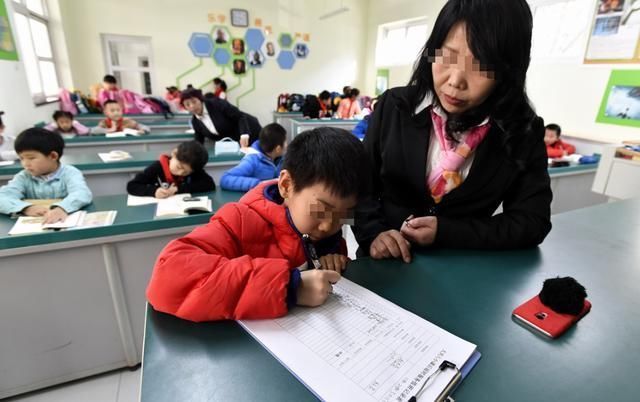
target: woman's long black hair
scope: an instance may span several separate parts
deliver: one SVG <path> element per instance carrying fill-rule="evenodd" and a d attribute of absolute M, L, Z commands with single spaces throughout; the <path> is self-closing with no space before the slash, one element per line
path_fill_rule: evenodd
<path fill-rule="evenodd" d="M 532 30 L 532 15 L 526 0 L 449 0 L 442 9 L 435 23 L 431 34 L 414 66 L 414 70 L 409 85 L 416 87 L 415 96 L 410 100 L 412 111 L 429 95 L 435 103 L 439 104 L 434 85 L 432 73 L 432 64 L 436 51 L 441 48 L 449 32 L 456 23 L 465 23 L 468 43 L 473 54 L 483 68 L 494 73 L 496 86 L 491 94 L 481 105 L 460 115 L 450 115 L 447 124 L 447 133 L 451 136 L 479 123 L 487 116 L 505 132 L 508 139 L 513 136 L 529 130 L 536 116 L 526 93 L 526 73 L 529 67 Z"/>

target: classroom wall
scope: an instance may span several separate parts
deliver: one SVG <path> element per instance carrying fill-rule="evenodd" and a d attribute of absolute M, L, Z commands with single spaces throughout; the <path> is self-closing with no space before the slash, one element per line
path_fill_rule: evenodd
<path fill-rule="evenodd" d="M 589 153 L 599 147 L 593 145 L 600 142 L 611 143 L 627 140 L 640 140 L 640 130 L 635 128 L 596 123 L 595 121 L 611 69 L 626 68 L 640 69 L 640 64 L 626 65 L 585 65 L 580 62 L 570 63 L 538 63 L 534 61 L 529 69 L 527 87 L 529 95 L 537 111 L 546 121 L 561 124 L 564 134 L 589 141 L 590 145 L 582 151 L 579 146 L 578 151 Z M 391 0 L 381 1 L 371 0 L 367 20 L 367 41 L 365 83 L 366 91 L 372 93 L 375 87 L 375 50 L 378 25 L 427 15 L 430 31 L 440 10 L 447 1 L 443 0 L 428 2 L 417 0 Z M 406 85 L 412 72 L 412 63 L 407 65 L 390 67 L 390 87 Z M 583 34 L 588 35 L 589 29 Z"/>
<path fill-rule="evenodd" d="M 251 23 L 255 17 L 261 18 L 264 25 L 272 25 L 274 33 L 291 32 L 310 33 L 310 52 L 306 60 L 297 60 L 293 70 L 281 70 L 274 60 L 269 60 L 255 75 L 255 90 L 239 100 L 241 108 L 258 116 L 263 124 L 270 122 L 277 95 L 284 92 L 316 93 L 323 89 L 340 89 L 347 84 L 361 86 L 363 82 L 366 36 L 366 18 L 369 0 L 344 0 L 344 5 L 350 7 L 351 11 L 321 22 L 317 16 L 340 6 L 340 1 L 321 1 L 267 0 L 259 2 L 244 0 L 223 0 L 219 1 L 201 0 L 176 1 L 170 0 L 112 0 L 107 2 L 99 0 L 59 0 L 72 74 L 73 86 L 87 92 L 90 85 L 100 81 L 105 69 L 100 33 L 147 36 L 151 37 L 155 64 L 156 80 L 160 89 L 176 83 L 176 77 L 196 65 L 198 60 L 192 56 L 187 44 L 192 32 L 209 32 L 213 24 L 208 21 L 208 13 L 224 14 L 228 17 L 230 8 L 243 8 L 248 10 Z M 191 83 L 197 86 L 219 75 L 221 69 L 207 58 L 202 66 L 182 81 L 182 86 Z M 234 75 L 227 73 L 223 77 L 230 87 L 240 85 L 228 93 L 233 104 L 240 95 L 252 89 L 251 75 L 239 82 Z M 231 29 L 232 35 L 245 31 Z M 275 34 L 268 39 L 278 39 Z"/>
<path fill-rule="evenodd" d="M 31 126 L 37 122 L 50 119 L 52 114 L 57 108 L 57 103 L 38 106 L 34 104 L 30 94 L 27 78 L 22 60 L 20 56 L 20 48 L 19 39 L 15 34 L 15 24 L 13 18 L 12 1 L 5 1 L 9 16 L 15 42 L 18 49 L 19 61 L 14 61 L 0 60 L 0 110 L 4 111 L 3 121 L 6 127 L 5 133 L 11 135 L 16 136 L 23 130 Z"/>

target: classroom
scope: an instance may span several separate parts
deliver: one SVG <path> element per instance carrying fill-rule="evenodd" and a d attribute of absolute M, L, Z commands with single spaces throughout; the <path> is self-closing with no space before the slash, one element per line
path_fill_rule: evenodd
<path fill-rule="evenodd" d="M 638 401 L 635 365 L 640 358 L 640 205 L 640 0 L 127 0 L 0 0 L 0 399 L 13 402 L 352 401 Z"/>

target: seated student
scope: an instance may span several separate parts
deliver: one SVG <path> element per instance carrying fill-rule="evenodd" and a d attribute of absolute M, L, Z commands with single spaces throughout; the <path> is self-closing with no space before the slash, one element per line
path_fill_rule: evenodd
<path fill-rule="evenodd" d="M 340 102 L 338 109 L 336 113 L 336 117 L 342 119 L 351 119 L 355 116 L 361 114 L 361 109 L 359 104 L 358 99 L 360 92 L 357 88 L 352 88 L 349 93 L 348 98 L 342 99 Z"/>
<path fill-rule="evenodd" d="M 18 159 L 18 156 L 14 150 L 14 138 L 10 136 L 4 134 L 5 127 L 2 119 L 3 111 L 0 111 L 0 161 L 13 161 Z"/>
<path fill-rule="evenodd" d="M 180 95 L 180 90 L 175 86 L 166 87 L 167 92 L 166 92 L 164 97 L 173 112 L 183 110 L 181 106 Z"/>
<path fill-rule="evenodd" d="M 331 95 L 328 91 L 324 90 L 317 97 L 312 95 L 307 96 L 301 110 L 303 114 L 303 117 L 316 118 L 331 117 L 332 112 L 331 107 Z"/>
<path fill-rule="evenodd" d="M 58 110 L 52 115 L 53 122 L 49 123 L 44 129 L 62 134 L 69 134 L 86 135 L 90 133 L 90 129 L 82 124 L 75 120 L 73 115 L 69 112 Z"/>
<path fill-rule="evenodd" d="M 227 85 L 225 81 L 219 78 L 214 78 L 213 82 L 214 86 L 214 94 L 217 98 L 225 100 L 227 99 Z"/>
<path fill-rule="evenodd" d="M 248 153 L 237 166 L 225 172 L 220 179 L 220 184 L 222 189 L 235 191 L 247 191 L 258 185 L 262 181 L 277 178 L 281 167 L 282 159 L 286 146 L 286 130 L 280 125 L 276 123 L 271 123 L 262 128 L 259 135 L 259 141 L 256 147 L 260 153 Z"/>
<path fill-rule="evenodd" d="M 294 305 L 317 306 L 324 302 L 331 291 L 331 285 L 339 280 L 347 262 L 345 242 L 341 235 L 342 222 L 348 218 L 360 195 L 366 191 L 367 159 L 362 144 L 346 130 L 322 127 L 299 134 L 290 144 L 278 179 L 262 183 L 243 196 L 238 203 L 229 203 L 222 207 L 207 224 L 168 244 L 158 257 L 147 291 L 148 300 L 156 310 L 194 321 L 273 318 L 285 315 Z M 319 258 L 312 260 L 313 250 Z"/>
<path fill-rule="evenodd" d="M 192 193 L 207 192 L 215 190 L 215 184 L 212 178 L 205 172 L 204 167 L 208 160 L 208 153 L 202 144 L 195 141 L 182 142 L 170 155 L 161 155 L 158 161 L 154 162 L 142 172 L 137 174 L 127 185 L 127 192 L 132 195 L 141 196 L 152 196 L 156 198 L 166 198 L 179 193 Z"/>
<path fill-rule="evenodd" d="M 572 145 L 564 142 L 560 139 L 561 131 L 561 127 L 556 124 L 550 124 L 545 127 L 545 134 L 544 141 L 546 145 L 547 154 L 549 158 L 558 158 L 569 155 L 575 153 L 575 147 Z"/>
<path fill-rule="evenodd" d="M 112 75 L 105 75 L 103 79 L 102 86 L 98 93 L 97 100 L 99 105 L 104 108 L 107 101 L 115 101 L 120 104 L 123 109 L 124 107 L 124 100 L 118 87 L 116 78 Z"/>
<path fill-rule="evenodd" d="M 138 123 L 132 119 L 123 117 L 123 110 L 120 104 L 113 100 L 109 100 L 104 103 L 103 109 L 106 119 L 101 120 L 96 127 L 91 129 L 91 134 L 103 134 L 107 133 L 120 132 L 127 128 L 137 130 L 139 134 L 147 133 L 151 130 L 148 126 Z"/>
<path fill-rule="evenodd" d="M 64 141 L 60 134 L 40 128 L 31 128 L 22 132 L 15 140 L 15 150 L 18 154 L 24 170 L 17 173 L 9 183 L 0 188 L 0 213 L 6 214 L 21 213 L 27 216 L 45 216 L 45 223 L 52 223 L 64 220 L 68 215 L 91 203 L 92 195 L 81 172 L 76 168 L 70 165 L 64 165 L 59 161 L 63 153 Z M 24 201 L 30 199 L 63 199 L 49 206 L 33 205 Z"/>
<path fill-rule="evenodd" d="M 368 129 L 370 118 L 371 120 L 371 114 L 374 110 L 377 99 L 373 99 L 370 105 L 371 113 L 367 114 L 363 119 L 359 121 L 357 125 L 353 128 L 352 133 L 361 140 L 365 138 L 366 133 Z"/>

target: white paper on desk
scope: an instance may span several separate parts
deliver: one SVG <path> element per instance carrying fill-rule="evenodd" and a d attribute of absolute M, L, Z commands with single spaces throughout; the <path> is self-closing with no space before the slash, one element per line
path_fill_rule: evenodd
<path fill-rule="evenodd" d="M 134 136 L 138 136 L 142 135 L 138 132 L 138 130 L 127 128 L 125 128 L 121 131 L 104 134 L 106 138 L 113 138 L 126 137 L 127 135 Z"/>
<path fill-rule="evenodd" d="M 137 206 L 142 205 L 157 204 L 161 199 L 153 197 L 147 196 L 137 196 L 129 194 L 127 200 L 127 206 Z M 169 199 L 181 199 L 185 197 L 189 197 L 192 195 L 189 193 L 182 193 L 166 198 Z"/>
<path fill-rule="evenodd" d="M 101 159 L 103 162 L 107 162 L 118 161 L 129 159 L 131 158 L 131 156 L 128 152 L 124 151 L 114 150 L 116 151 L 111 151 L 108 153 L 98 153 L 98 155 Z"/>
<path fill-rule="evenodd" d="M 343 277 L 334 287 L 333 293 L 324 305 L 314 308 L 295 307 L 286 317 L 270 320 L 244 320 L 238 322 L 278 360 L 286 367 L 320 399 L 331 401 L 406 401 L 415 394 L 425 380 L 444 360 L 449 360 L 461 368 L 476 349 L 475 345 L 453 335 Z M 447 370 L 436 376 L 420 396 L 419 401 L 433 401 L 447 385 L 455 374 L 454 370 Z"/>
<path fill-rule="evenodd" d="M 86 211 L 78 211 L 68 215 L 65 220 L 49 224 L 44 224 L 42 229 L 64 229 L 73 227 L 78 226 L 86 214 Z"/>
<path fill-rule="evenodd" d="M 13 165 L 14 163 L 14 161 L 10 160 L 12 161 L 0 161 L 0 166 L 6 166 Z"/>

